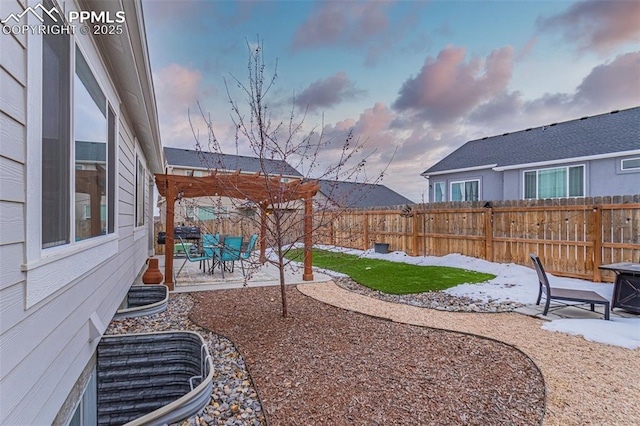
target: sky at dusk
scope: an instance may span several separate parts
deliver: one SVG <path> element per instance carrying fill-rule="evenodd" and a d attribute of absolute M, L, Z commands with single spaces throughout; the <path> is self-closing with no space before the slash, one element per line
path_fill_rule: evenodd
<path fill-rule="evenodd" d="M 261 39 L 267 76 L 277 68 L 277 79 L 266 100 L 274 120 L 287 121 L 294 105 L 298 119 L 306 112 L 303 129 L 308 132 L 314 130 L 340 145 L 350 129 L 365 145 L 363 155 L 367 153 L 367 177 L 374 177 L 387 166 L 382 183 L 417 203 L 426 198 L 427 181 L 419 174 L 469 140 L 560 122 L 640 105 L 640 2 L 636 1 L 364 1 L 191 1 L 143 0 L 144 15 L 163 146 L 195 149 L 195 140 L 189 122 L 189 110 L 196 129 L 206 140 L 206 128 L 197 115 L 198 103 L 211 118 L 223 153 L 253 155 L 241 139 L 236 146 L 230 106 L 224 79 L 232 76 L 246 82 L 248 48 Z M 242 107 L 243 99 L 231 84 L 230 94 Z M 331 162 L 332 149 L 319 157 L 324 162 Z"/>

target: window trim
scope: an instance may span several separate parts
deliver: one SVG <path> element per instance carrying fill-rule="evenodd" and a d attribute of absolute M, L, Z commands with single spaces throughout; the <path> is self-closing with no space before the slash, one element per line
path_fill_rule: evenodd
<path fill-rule="evenodd" d="M 144 158 L 140 150 L 138 148 L 135 157 L 136 158 L 135 165 L 135 177 L 134 200 L 135 205 L 134 224 L 134 228 L 144 228 L 147 224 L 148 219 L 147 216 L 147 196 L 148 198 L 147 189 L 148 173 L 147 166 L 143 160 Z M 142 205 L 142 212 L 138 212 L 138 206 L 141 201 Z M 139 199 L 140 194 L 139 193 L 140 189 L 142 192 L 142 200 Z M 142 167 L 142 177 L 139 173 Z M 143 223 L 139 223 L 141 219 Z M 136 147 L 137 145 L 137 138 L 136 140 Z"/>
<path fill-rule="evenodd" d="M 25 162 L 26 166 L 25 177 L 27 184 L 25 203 L 25 238 L 24 242 L 25 260 L 20 269 L 25 273 L 25 310 L 30 308 L 115 256 L 118 252 L 119 228 L 119 189 L 118 185 L 121 103 L 113 84 L 104 64 L 98 56 L 96 63 L 96 50 L 86 38 L 71 36 L 69 42 L 69 49 L 74 50 L 77 45 L 82 51 L 96 79 L 101 85 L 108 103 L 114 115 L 114 159 L 113 170 L 115 183 L 112 194 L 114 200 L 113 225 L 113 232 L 84 240 L 42 249 L 42 108 L 43 94 L 41 84 L 44 42 L 42 36 L 29 32 L 26 37 L 29 48 L 26 52 L 27 63 L 31 64 L 26 70 L 27 81 L 25 123 L 30 123 L 25 128 Z M 31 14 L 26 14 L 28 25 L 42 25 L 39 21 Z M 75 53 L 73 53 L 69 78 L 73 80 L 75 72 Z M 72 82 L 69 95 L 72 100 Z M 75 170 L 69 170 L 70 178 Z M 70 193 L 75 190 L 69 184 Z M 70 202 L 70 207 L 73 211 L 74 203 Z M 73 145 L 71 135 L 69 143 Z M 87 56 L 87 48 L 91 54 Z"/>
<path fill-rule="evenodd" d="M 639 161 L 640 157 L 633 157 L 629 158 L 625 158 L 620 160 L 620 170 L 624 172 L 629 172 L 640 171 L 640 166 L 636 167 L 626 168 L 624 166 L 625 161 Z"/>
<path fill-rule="evenodd" d="M 438 181 L 433 183 L 433 202 L 435 203 L 442 202 L 446 202 L 447 200 L 446 185 L 446 181 Z M 442 200 L 437 202 L 436 197 L 436 186 L 440 186 L 439 185 L 442 187 Z"/>
<path fill-rule="evenodd" d="M 454 202 L 454 200 L 452 200 L 453 189 L 452 188 L 454 184 L 457 184 L 471 182 L 478 182 L 478 200 L 459 200 L 459 202 L 476 201 L 478 201 L 482 199 L 482 194 L 481 179 L 479 178 L 469 178 L 471 179 L 467 179 L 452 181 L 450 181 L 449 186 L 449 191 L 448 198 L 450 202 Z"/>
<path fill-rule="evenodd" d="M 586 197 L 587 188 L 586 176 L 587 168 L 585 162 L 580 164 L 562 165 L 556 166 L 523 170 L 522 173 L 522 200 L 529 200 L 552 199 L 573 198 L 582 198 Z M 554 197 L 540 198 L 539 195 L 538 172 L 546 170 L 553 170 L 556 169 L 566 169 L 566 191 L 567 195 L 563 197 Z M 575 196 L 568 195 L 570 186 L 569 179 L 570 177 L 569 168 L 582 167 L 582 185 L 583 183 L 582 191 L 583 195 Z M 536 172 L 536 198 L 526 198 L 526 184 L 525 173 Z"/>

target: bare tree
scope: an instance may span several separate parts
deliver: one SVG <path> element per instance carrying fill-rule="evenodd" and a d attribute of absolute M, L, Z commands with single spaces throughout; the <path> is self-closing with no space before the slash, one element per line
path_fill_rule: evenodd
<path fill-rule="evenodd" d="M 267 227 L 260 230 L 267 235 L 261 235 L 273 249 L 272 255 L 260 260 L 275 264 L 279 271 L 283 317 L 288 317 L 288 312 L 285 285 L 285 269 L 290 262 L 286 255 L 309 235 L 304 228 L 303 201 L 289 197 L 287 190 L 295 191 L 295 187 L 318 179 L 339 180 L 364 183 L 378 183 L 382 178 L 386 167 L 372 176 L 366 176 L 366 161 L 374 152 L 364 153 L 365 142 L 349 131 L 342 140 L 326 137 L 323 131 L 323 124 L 310 128 L 305 127 L 306 109 L 299 118 L 293 101 L 286 120 L 279 120 L 269 107 L 268 98 L 278 78 L 276 60 L 273 72 L 269 76 L 264 59 L 262 43 L 259 39 L 257 45 L 248 44 L 247 80 L 242 80 L 231 74 L 229 80 L 224 80 L 227 95 L 231 108 L 231 118 L 235 127 L 236 156 L 240 146 L 247 147 L 260 161 L 260 175 L 267 195 L 266 199 L 256 203 L 249 195 L 234 198 L 231 202 L 235 209 L 246 212 L 252 209 L 259 210 L 260 215 L 247 214 L 242 220 L 254 221 L 257 228 L 264 222 Z M 219 170 L 234 170 L 233 165 L 225 164 L 226 158 L 218 141 L 211 116 L 198 103 L 198 113 L 206 127 L 206 141 L 200 135 L 190 115 L 190 123 L 203 164 L 214 174 Z M 327 226 L 332 220 L 344 212 L 346 206 L 337 202 L 329 192 L 324 198 L 314 197 L 313 206 L 315 211 L 312 232 Z M 348 196 L 354 198 L 366 196 L 366 191 L 358 190 Z M 302 176 L 292 176 L 291 169 L 301 172 Z M 233 90 L 239 91 L 240 95 L 234 95 Z M 243 188 L 236 188 L 242 193 Z"/>

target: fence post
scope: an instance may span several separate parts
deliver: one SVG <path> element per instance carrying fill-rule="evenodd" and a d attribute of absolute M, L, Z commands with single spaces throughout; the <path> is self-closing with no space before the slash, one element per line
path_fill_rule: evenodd
<path fill-rule="evenodd" d="M 329 228 L 330 233 L 330 237 L 329 241 L 331 246 L 335 245 L 335 235 L 334 220 L 332 217 L 331 220 L 329 224 L 330 226 L 330 230 Z"/>
<path fill-rule="evenodd" d="M 369 236 L 368 223 L 369 213 L 365 211 L 363 221 L 363 250 L 367 250 L 368 249 L 369 241 Z"/>
<path fill-rule="evenodd" d="M 601 272 L 599 268 L 602 263 L 602 210 L 596 205 L 594 204 L 592 216 L 593 232 L 590 234 L 593 242 L 593 282 L 601 282 Z"/>
<path fill-rule="evenodd" d="M 419 251 L 418 234 L 418 217 L 420 216 L 420 212 L 415 212 L 413 217 L 412 226 L 413 251 L 412 255 L 414 256 L 418 256 L 420 255 Z"/>
<path fill-rule="evenodd" d="M 493 240 L 492 238 L 493 234 L 492 223 L 492 219 L 493 215 L 491 207 L 486 207 L 484 213 L 485 240 L 485 260 L 492 262 L 494 261 L 493 252 Z"/>

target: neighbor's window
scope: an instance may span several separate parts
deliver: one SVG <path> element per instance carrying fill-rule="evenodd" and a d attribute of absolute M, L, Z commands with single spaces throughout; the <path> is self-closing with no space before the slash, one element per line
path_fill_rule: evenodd
<path fill-rule="evenodd" d="M 136 225 L 140 226 L 144 225 L 145 219 L 145 203 L 146 187 L 145 183 L 146 173 L 142 163 L 138 157 L 137 160 L 137 165 L 136 188 Z"/>
<path fill-rule="evenodd" d="M 543 169 L 528 171 L 524 172 L 524 199 L 530 199 L 558 198 L 569 197 L 579 197 L 584 196 L 585 191 L 584 186 L 584 165 L 576 166 L 552 168 Z"/>
<path fill-rule="evenodd" d="M 450 201 L 479 201 L 479 180 L 470 180 L 468 181 L 452 182 L 450 186 Z"/>
<path fill-rule="evenodd" d="M 640 157 L 636 158 L 625 159 L 621 160 L 621 169 L 624 170 L 640 170 Z"/>
<path fill-rule="evenodd" d="M 190 221 L 194 221 L 195 219 L 195 206 L 186 206 L 185 209 L 185 215 L 186 219 Z"/>
<path fill-rule="evenodd" d="M 227 207 L 202 206 L 198 206 L 198 220 L 213 220 L 219 218 L 223 218 L 227 217 Z"/>
<path fill-rule="evenodd" d="M 444 202 L 445 200 L 445 182 L 438 182 L 434 183 L 434 202 Z"/>

